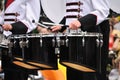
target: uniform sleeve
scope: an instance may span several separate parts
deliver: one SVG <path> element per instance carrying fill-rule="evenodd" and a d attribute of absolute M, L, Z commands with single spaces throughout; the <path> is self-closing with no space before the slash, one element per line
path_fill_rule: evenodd
<path fill-rule="evenodd" d="M 89 14 L 85 16 L 79 19 L 79 20 L 81 24 L 81 26 L 95 26 L 97 21 L 97 16 L 92 14 Z"/>
<path fill-rule="evenodd" d="M 39 21 L 40 13 L 40 0 L 27 0 L 26 5 L 26 19 L 22 20 L 19 20 L 26 25 L 28 29 L 27 32 L 28 33 L 35 29 L 37 26 L 36 24 L 32 22 L 33 20 L 37 22 Z"/>
<path fill-rule="evenodd" d="M 23 23 L 19 21 L 20 22 L 18 22 L 11 24 L 12 26 L 12 30 L 10 31 L 14 34 L 25 34 L 26 33 L 28 29 L 26 25 Z"/>
<path fill-rule="evenodd" d="M 80 21 L 82 26 L 88 26 L 86 27 L 90 26 L 94 26 L 99 24 L 105 20 L 109 14 L 109 7 L 108 0 L 92 0 L 92 4 L 94 9 L 95 10 L 91 12 L 87 15 L 79 19 L 79 21 Z"/>

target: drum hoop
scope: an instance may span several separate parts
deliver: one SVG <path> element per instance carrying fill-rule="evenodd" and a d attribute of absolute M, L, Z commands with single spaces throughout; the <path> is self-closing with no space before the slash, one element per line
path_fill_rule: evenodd
<path fill-rule="evenodd" d="M 102 38 L 102 34 L 100 33 L 94 33 L 86 32 L 88 33 L 84 32 L 86 33 L 72 33 L 72 35 L 67 35 L 70 36 L 81 36 L 85 37 L 83 36 L 88 37 L 94 37 L 97 36 L 95 37 L 99 36 L 97 37 L 101 36 Z"/>
<path fill-rule="evenodd" d="M 12 35 L 7 38 L 10 39 L 17 39 L 30 38 L 36 38 L 49 37 L 54 37 L 56 35 L 52 34 L 21 34 L 19 35 Z"/>
<path fill-rule="evenodd" d="M 58 34 L 58 36 L 63 37 L 61 36 L 65 37 L 63 36 L 70 37 L 102 37 L 104 36 L 100 33 L 97 33 L 93 32 L 95 33 L 86 32 L 88 33 L 84 32 L 86 33 L 83 32 L 81 33 L 72 33 L 62 34 Z"/>
<path fill-rule="evenodd" d="M 38 38 L 51 37 L 102 37 L 104 36 L 100 33 L 91 33 L 89 32 L 85 33 L 87 32 L 84 32 L 80 33 L 69 33 L 63 34 L 65 33 L 61 33 L 55 34 L 57 33 L 45 34 L 26 34 L 16 35 L 12 35 L 7 38 L 9 39 L 18 39 L 29 38 L 27 39 L 32 38 Z"/>

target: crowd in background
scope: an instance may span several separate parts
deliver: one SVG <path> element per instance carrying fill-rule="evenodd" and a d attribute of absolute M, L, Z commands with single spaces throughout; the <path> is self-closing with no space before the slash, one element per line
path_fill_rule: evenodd
<path fill-rule="evenodd" d="M 115 12 L 114 10 L 110 9 L 109 21 L 110 25 L 110 30 L 109 45 L 109 56 L 108 54 L 109 59 L 107 68 L 109 76 L 108 74 L 108 76 L 109 80 L 119 80 L 120 79 L 119 75 L 120 77 L 120 63 L 119 65 L 120 61 L 120 30 L 117 28 L 114 27 L 118 24 L 119 24 L 120 20 L 120 13 Z"/>

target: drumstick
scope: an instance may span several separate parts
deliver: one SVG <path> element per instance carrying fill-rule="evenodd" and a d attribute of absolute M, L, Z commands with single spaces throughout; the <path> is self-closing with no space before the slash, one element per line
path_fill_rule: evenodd
<path fill-rule="evenodd" d="M 37 25 L 42 26 L 40 27 L 46 28 L 50 30 L 51 30 L 51 28 L 47 26 L 37 22 L 34 21 L 36 20 L 33 20 L 31 21 Z"/>
<path fill-rule="evenodd" d="M 43 24 L 56 26 L 57 25 L 64 27 L 62 26 L 70 27 L 68 25 L 60 24 L 53 23 L 47 22 L 42 22 Z"/>
<path fill-rule="evenodd" d="M 52 26 L 56 25 L 65 26 L 63 24 L 59 24 L 47 22 L 42 22 L 43 24 L 50 25 L 54 25 Z"/>

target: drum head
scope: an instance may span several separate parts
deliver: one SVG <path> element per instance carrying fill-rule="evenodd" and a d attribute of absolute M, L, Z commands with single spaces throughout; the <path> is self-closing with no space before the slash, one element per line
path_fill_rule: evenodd
<path fill-rule="evenodd" d="M 42 7 L 44 12 L 46 15 L 52 22 L 56 23 L 60 23 L 60 22 L 63 18 L 65 14 L 66 5 L 64 4 L 66 4 L 66 0 L 51 0 L 53 1 L 49 0 L 41 0 Z"/>
<path fill-rule="evenodd" d="M 120 0 L 109 0 L 110 6 L 110 8 L 114 11 L 118 13 L 120 13 L 120 9 L 119 8 L 120 4 Z"/>

